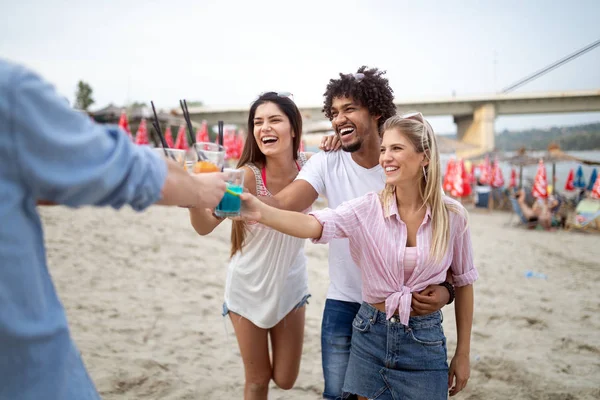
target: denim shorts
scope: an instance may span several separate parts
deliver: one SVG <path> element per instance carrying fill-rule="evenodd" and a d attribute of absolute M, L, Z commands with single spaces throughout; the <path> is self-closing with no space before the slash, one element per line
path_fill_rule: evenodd
<path fill-rule="evenodd" d="M 448 371 L 446 341 L 442 326 L 442 315 L 441 311 L 422 316 L 411 317 L 408 326 L 402 325 L 396 315 L 386 321 L 386 315 L 364 301 L 353 322 L 353 329 L 350 358 L 343 389 L 344 393 L 355 394 L 371 399 L 383 400 L 388 399 L 396 400 L 403 399 L 448 399 Z"/>
<path fill-rule="evenodd" d="M 308 299 L 312 296 L 309 294 L 307 294 L 296 304 L 292 310 L 292 311 L 302 307 L 308 304 Z M 226 303 L 227 302 L 224 302 L 222 308 L 222 316 L 226 316 L 229 312 L 230 311 Z"/>

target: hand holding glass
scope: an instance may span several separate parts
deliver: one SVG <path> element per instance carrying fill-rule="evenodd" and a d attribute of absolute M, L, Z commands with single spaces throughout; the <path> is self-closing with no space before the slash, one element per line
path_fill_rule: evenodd
<path fill-rule="evenodd" d="M 238 169 L 225 168 L 223 171 L 226 175 L 227 189 L 221 201 L 215 210 L 215 215 L 222 217 L 231 217 L 240 215 L 241 201 L 240 196 L 243 192 L 244 186 L 244 170 Z"/>

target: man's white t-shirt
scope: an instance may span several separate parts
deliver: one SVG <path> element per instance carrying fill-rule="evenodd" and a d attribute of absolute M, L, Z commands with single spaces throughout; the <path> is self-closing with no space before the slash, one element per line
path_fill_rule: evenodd
<path fill-rule="evenodd" d="M 306 180 L 321 195 L 327 198 L 329 208 L 335 208 L 342 203 L 362 196 L 369 192 L 380 192 L 385 186 L 385 176 L 380 165 L 367 169 L 357 164 L 352 158 L 350 153 L 341 150 L 330 152 L 320 152 L 312 156 L 299 173 L 296 179 Z M 348 239 L 333 239 L 329 245 L 329 267 L 330 283 L 327 298 L 331 299 L 361 303 L 362 299 L 361 290 L 361 275 L 359 269 L 351 258 Z"/>

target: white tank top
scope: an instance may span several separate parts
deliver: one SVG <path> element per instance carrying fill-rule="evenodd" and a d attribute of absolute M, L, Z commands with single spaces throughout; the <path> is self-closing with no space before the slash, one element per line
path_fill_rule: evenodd
<path fill-rule="evenodd" d="M 245 246 L 232 257 L 229 264 L 224 297 L 228 309 L 246 318 L 259 327 L 265 329 L 271 328 L 283 319 L 308 293 L 308 275 L 306 266 L 307 262 L 304 252 L 305 240 L 286 235 L 260 224 L 247 224 Z M 266 187 L 261 176 L 261 172 L 254 164 L 247 164 L 254 172 L 256 183 L 256 193 L 260 196 L 272 196 Z M 305 153 L 299 153 L 298 163 L 301 168 L 306 161 Z"/>

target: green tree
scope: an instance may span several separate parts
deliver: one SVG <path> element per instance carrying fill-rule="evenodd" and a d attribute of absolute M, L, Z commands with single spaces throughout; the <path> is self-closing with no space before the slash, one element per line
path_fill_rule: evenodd
<path fill-rule="evenodd" d="M 87 111 L 90 105 L 91 105 L 96 101 L 92 98 L 93 90 L 89 84 L 85 82 L 80 80 L 78 83 L 77 87 L 75 103 L 75 108 Z"/>

